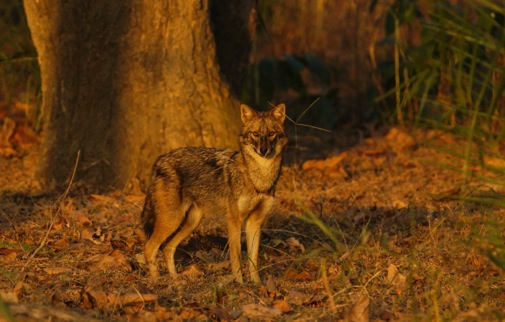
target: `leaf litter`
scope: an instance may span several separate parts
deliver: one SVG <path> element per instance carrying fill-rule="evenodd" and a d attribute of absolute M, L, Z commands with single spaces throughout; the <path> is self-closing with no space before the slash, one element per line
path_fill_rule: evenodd
<path fill-rule="evenodd" d="M 183 242 L 176 254 L 179 277 L 176 281 L 168 278 L 161 253 L 157 260 L 163 274 L 155 284 L 149 280 L 142 254 L 144 236 L 138 226 L 144 196 L 113 192 L 106 194 L 87 194 L 84 189 L 74 188 L 65 199 L 58 214 L 53 209 L 59 196 L 43 193 L 33 179 L 33 163 L 37 156 L 36 143 L 11 145 L 6 144 L 13 135 L 12 125 L 7 125 L 3 131 L 5 151 L 0 155 L 0 225 L 0 298 L 13 316 L 21 321 L 50 320 L 69 321 L 122 320 L 147 321 L 184 320 L 279 320 L 378 321 L 442 319 L 465 320 L 499 320 L 505 309 L 504 272 L 485 255 L 503 256 L 502 249 L 486 239 L 492 232 L 486 224 L 493 218 L 499 235 L 504 236 L 503 210 L 436 197 L 460 192 L 461 179 L 456 173 L 436 167 L 435 161 L 451 162 L 452 157 L 417 143 L 433 133 L 423 132 L 412 134 L 396 127 L 350 146 L 340 146 L 338 138 L 322 139 L 311 137 L 311 146 L 303 151 L 292 149 L 277 188 L 276 206 L 265 228 L 260 247 L 262 285 L 236 284 L 230 280 L 225 230 L 220 216 L 209 216 L 189 239 Z M 323 157 L 320 151 L 334 151 Z M 43 247 L 30 259 L 39 245 Z M 444 140 L 458 141 L 445 135 Z"/>

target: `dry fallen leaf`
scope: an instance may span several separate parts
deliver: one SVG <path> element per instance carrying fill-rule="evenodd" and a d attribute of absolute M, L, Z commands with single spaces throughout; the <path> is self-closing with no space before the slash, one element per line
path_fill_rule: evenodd
<path fill-rule="evenodd" d="M 200 277 L 204 275 L 204 272 L 197 267 L 197 266 L 193 264 L 193 265 L 190 266 L 180 274 L 183 276 L 185 276 L 191 281 L 195 281 L 199 279 Z"/>
<path fill-rule="evenodd" d="M 291 252 L 293 252 L 297 250 L 300 250 L 302 253 L 305 252 L 305 248 L 304 245 L 299 242 L 299 240 L 293 237 L 291 237 L 287 239 L 285 241 L 289 248 Z"/>
<path fill-rule="evenodd" d="M 70 247 L 70 245 L 66 239 L 61 239 L 55 242 L 54 241 L 53 247 L 59 249 L 65 249 Z"/>
<path fill-rule="evenodd" d="M 21 295 L 23 290 L 23 286 L 24 282 L 23 283 L 24 276 L 22 279 L 17 282 L 13 290 L 13 294 L 19 299 Z"/>
<path fill-rule="evenodd" d="M 370 301 L 367 295 L 362 295 L 356 303 L 350 307 L 344 316 L 344 322 L 369 322 L 369 305 Z"/>
<path fill-rule="evenodd" d="M 276 309 L 278 309 L 285 313 L 290 312 L 291 310 L 291 308 L 289 304 L 286 300 L 276 300 L 275 302 L 274 300 L 272 307 Z"/>
<path fill-rule="evenodd" d="M 103 291 L 99 290 L 94 291 L 92 290 L 93 291 L 88 291 L 87 294 L 93 306 L 93 307 L 97 308 L 102 309 L 106 307 L 108 303 L 108 298 L 107 294 Z"/>
<path fill-rule="evenodd" d="M 347 174 L 344 168 L 340 165 L 343 160 L 348 156 L 346 152 L 343 152 L 338 155 L 324 159 L 310 160 L 303 163 L 302 170 L 307 171 L 315 169 L 322 171 L 327 175 L 331 177 L 335 177 L 342 176 L 347 177 Z"/>
<path fill-rule="evenodd" d="M 273 298 L 274 297 L 279 293 L 278 289 L 272 276 L 269 274 L 268 276 L 265 285 L 267 293 L 268 291 L 269 296 Z"/>
<path fill-rule="evenodd" d="M 393 206 L 394 208 L 399 210 L 400 209 L 404 209 L 408 207 L 408 204 L 403 201 L 399 200 L 395 200 L 393 203 Z"/>
<path fill-rule="evenodd" d="M 227 321 L 231 320 L 231 317 L 228 309 L 219 307 L 214 307 L 210 309 L 211 313 L 221 321 Z"/>
<path fill-rule="evenodd" d="M 295 289 L 291 289 L 284 299 L 290 304 L 298 305 L 302 305 L 306 303 L 311 300 L 311 295 L 299 291 Z"/>
<path fill-rule="evenodd" d="M 94 242 L 93 236 L 93 232 L 90 230 L 86 228 L 81 231 L 81 239 L 85 240 L 89 240 Z"/>
<path fill-rule="evenodd" d="M 393 151 L 399 151 L 414 147 L 416 144 L 414 137 L 402 130 L 397 127 L 392 127 L 386 135 L 385 138 L 388 142 Z"/>
<path fill-rule="evenodd" d="M 257 304 L 247 304 L 242 306 L 242 311 L 243 315 L 250 319 L 259 320 L 269 320 L 273 319 L 278 318 L 283 314 L 282 310 L 261 305 Z"/>
<path fill-rule="evenodd" d="M 90 226 L 92 225 L 92 221 L 88 218 L 84 210 L 75 210 L 73 211 L 72 211 L 69 217 L 69 219 L 73 222 L 71 223 L 75 223 L 80 226 Z"/>
<path fill-rule="evenodd" d="M 94 264 L 90 265 L 90 269 L 94 271 L 118 270 L 127 272 L 131 272 L 132 268 L 130 264 L 126 259 L 119 250 L 115 250 L 109 255 L 96 255 L 91 257 L 89 261 L 91 263 L 97 262 Z M 118 251 L 119 253 L 115 252 Z"/>
<path fill-rule="evenodd" d="M 231 267 L 231 263 L 229 260 L 225 260 L 227 261 L 215 262 L 209 263 L 207 266 L 208 270 L 213 271 L 227 270 Z"/>
<path fill-rule="evenodd" d="M 397 293 L 400 295 L 404 287 L 406 282 L 406 278 L 404 275 L 400 274 L 398 269 L 394 264 L 390 264 L 388 268 L 387 276 L 387 280 L 388 284 L 395 286 L 396 288 Z"/>
<path fill-rule="evenodd" d="M 69 268 L 61 267 L 54 267 L 52 268 L 48 268 L 44 269 L 45 272 L 50 275 L 54 275 L 58 274 L 67 273 L 73 271 Z"/>

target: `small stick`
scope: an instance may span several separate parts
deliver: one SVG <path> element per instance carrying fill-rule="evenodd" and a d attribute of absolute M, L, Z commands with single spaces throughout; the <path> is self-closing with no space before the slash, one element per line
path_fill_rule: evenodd
<path fill-rule="evenodd" d="M 27 267 L 40 250 L 44 247 L 47 241 L 47 239 L 53 226 L 55 222 L 55 218 L 51 211 L 51 222 L 45 235 L 37 249 L 32 253 L 23 267 L 21 271 L 22 272 L 24 272 Z M 80 157 L 80 149 L 77 154 L 76 160 L 71 178 L 66 190 L 65 191 L 63 195 L 57 200 L 58 206 L 57 213 L 61 210 L 61 206 L 68 194 L 71 186 L 73 182 Z"/>

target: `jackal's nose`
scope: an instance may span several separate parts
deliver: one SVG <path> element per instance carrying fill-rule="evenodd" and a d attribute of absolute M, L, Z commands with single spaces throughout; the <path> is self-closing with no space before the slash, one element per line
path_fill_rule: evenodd
<path fill-rule="evenodd" d="M 269 152 L 269 148 L 265 147 L 260 147 L 260 151 L 259 151 L 262 156 L 266 156 Z"/>

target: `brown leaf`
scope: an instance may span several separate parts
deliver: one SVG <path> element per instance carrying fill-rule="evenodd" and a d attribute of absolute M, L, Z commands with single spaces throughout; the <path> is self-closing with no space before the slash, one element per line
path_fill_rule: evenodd
<path fill-rule="evenodd" d="M 279 292 L 278 293 L 278 289 L 272 276 L 269 274 L 266 281 L 265 286 L 267 291 L 271 297 L 275 297 Z"/>
<path fill-rule="evenodd" d="M 204 272 L 201 270 L 195 265 L 190 265 L 186 270 L 181 273 L 181 275 L 185 276 L 191 281 L 195 281 L 199 279 L 200 277 L 204 275 Z"/>
<path fill-rule="evenodd" d="M 291 310 L 291 308 L 289 304 L 286 300 L 277 300 L 273 302 L 273 308 L 278 309 L 285 313 L 290 312 Z"/>
<path fill-rule="evenodd" d="M 0 248 L 0 256 L 3 255 L 8 255 L 12 253 L 18 253 L 22 252 L 22 250 L 16 249 L 4 248 Z"/>
<path fill-rule="evenodd" d="M 320 260 L 313 258 L 311 258 L 307 260 L 304 265 L 305 269 L 309 272 L 317 272 L 321 266 L 320 261 Z"/>
<path fill-rule="evenodd" d="M 97 261 L 99 262 L 91 266 L 92 271 L 107 270 L 118 270 L 128 272 L 132 272 L 132 267 L 126 259 L 119 250 L 115 250 L 109 255 L 97 255 L 91 258 L 90 261 Z"/>
<path fill-rule="evenodd" d="M 393 202 L 393 206 L 394 208 L 399 210 L 400 209 L 404 209 L 408 207 L 408 204 L 403 201 L 399 200 L 397 200 Z"/>
<path fill-rule="evenodd" d="M 73 223 L 75 223 L 80 226 L 90 226 L 92 225 L 92 221 L 87 217 L 85 211 L 81 210 L 74 210 L 69 217 L 71 219 Z"/>
<path fill-rule="evenodd" d="M 293 237 L 291 237 L 287 239 L 285 241 L 289 248 L 291 252 L 294 252 L 296 250 L 300 250 L 302 253 L 305 252 L 305 248 L 303 244 L 301 244 L 299 240 Z"/>
<path fill-rule="evenodd" d="M 14 292 L 0 290 L 0 299 L 4 301 L 5 302 L 14 303 L 18 303 L 19 299 L 18 299 L 17 295 L 14 294 Z"/>
<path fill-rule="evenodd" d="M 93 232 L 90 230 L 86 228 L 81 231 L 81 239 L 93 241 L 94 242 L 93 236 Z"/>
<path fill-rule="evenodd" d="M 19 280 L 16 284 L 13 290 L 13 294 L 19 299 L 20 295 L 21 296 L 23 289 L 23 279 Z"/>
<path fill-rule="evenodd" d="M 302 170 L 306 171 L 307 170 L 316 168 L 317 169 L 324 170 L 333 169 L 337 168 L 342 161 L 347 157 L 347 152 L 343 152 L 338 155 L 324 159 L 314 160 L 309 160 L 305 162 L 302 166 Z"/>
<path fill-rule="evenodd" d="M 395 286 L 396 286 L 396 290 L 399 295 L 401 295 L 401 293 L 404 287 L 406 282 L 406 278 L 404 275 L 400 274 L 398 269 L 394 264 L 390 264 L 388 268 L 387 280 L 388 284 Z"/>
<path fill-rule="evenodd" d="M 70 245 L 67 241 L 66 239 L 61 239 L 55 242 L 54 241 L 53 247 L 59 249 L 65 249 L 70 247 Z"/>
<path fill-rule="evenodd" d="M 229 312 L 230 311 L 225 308 L 218 307 L 214 307 L 210 309 L 211 313 L 215 315 L 219 320 L 220 321 L 227 321 L 231 320 L 231 317 Z"/>
<path fill-rule="evenodd" d="M 284 298 L 288 303 L 298 305 L 302 305 L 307 302 L 311 300 L 311 295 L 304 293 L 294 289 L 291 289 L 288 294 Z"/>
<path fill-rule="evenodd" d="M 57 231 L 61 231 L 63 229 L 64 225 L 62 222 L 58 222 L 60 223 L 55 223 L 52 227 L 53 230 Z"/>
<path fill-rule="evenodd" d="M 44 269 L 45 272 L 50 275 L 54 275 L 71 272 L 72 271 L 70 268 L 60 267 L 55 267 L 51 268 L 48 268 Z"/>
<path fill-rule="evenodd" d="M 285 274 L 285 278 L 290 280 L 301 281 L 307 281 L 314 280 L 314 276 L 312 275 L 308 272 L 304 270 L 303 270 L 300 272 L 298 272 L 292 268 L 288 268 L 288 269 Z"/>
<path fill-rule="evenodd" d="M 389 130 L 385 137 L 391 147 L 394 151 L 399 151 L 414 147 L 416 145 L 416 141 L 413 136 L 398 128 L 394 127 Z"/>
<path fill-rule="evenodd" d="M 111 204 L 116 203 L 116 200 L 108 196 L 95 194 L 91 194 L 90 197 L 90 199 L 94 201 L 98 201 L 106 203 L 110 203 Z"/>
<path fill-rule="evenodd" d="M 109 294 L 109 299 L 113 299 L 117 302 L 108 301 L 112 304 L 116 304 L 117 303 L 123 305 L 128 305 L 138 303 L 142 303 L 142 304 L 150 302 L 156 302 L 157 300 L 157 295 L 155 294 L 143 294 L 133 293 L 129 293 L 118 297 L 111 297 Z"/>
<path fill-rule="evenodd" d="M 384 150 L 371 149 L 368 149 L 364 150 L 359 150 L 358 152 L 363 155 L 368 156 L 380 156 L 386 153 L 386 151 Z"/>
<path fill-rule="evenodd" d="M 196 310 L 185 308 L 187 309 L 183 309 L 181 313 L 179 314 L 178 319 L 184 321 L 207 321 L 207 317 L 206 317 L 200 312 Z"/>
<path fill-rule="evenodd" d="M 11 253 L 4 257 L 6 262 L 9 263 L 13 262 L 17 258 L 17 254 L 19 254 L 15 252 L 11 252 Z"/>
<path fill-rule="evenodd" d="M 398 320 L 398 318 L 392 313 L 388 311 L 385 311 L 379 316 L 381 320 L 385 321 L 389 321 Z"/>
<path fill-rule="evenodd" d="M 278 318 L 283 314 L 282 310 L 261 305 L 252 303 L 253 304 L 246 304 L 241 307 L 243 315 L 250 319 L 261 320 L 269 320 L 273 319 Z"/>
<path fill-rule="evenodd" d="M 353 305 L 352 305 L 344 316 L 344 321 L 347 322 L 368 322 L 369 320 L 369 305 L 370 301 L 367 295 L 362 295 L 360 299 Z"/>
<path fill-rule="evenodd" d="M 102 291 L 96 290 L 98 291 L 88 291 L 87 294 L 91 303 L 92 303 L 93 307 L 101 309 L 105 308 L 109 302 L 107 294 L 103 291 Z"/>
<path fill-rule="evenodd" d="M 295 280 L 295 278 L 297 275 L 298 274 L 296 270 L 292 268 L 288 268 L 285 273 L 284 276 L 285 279 L 291 280 Z"/>
<path fill-rule="evenodd" d="M 207 264 L 207 266 L 210 271 L 214 271 L 227 270 L 231 266 L 231 262 L 228 260 L 220 262 Z"/>

